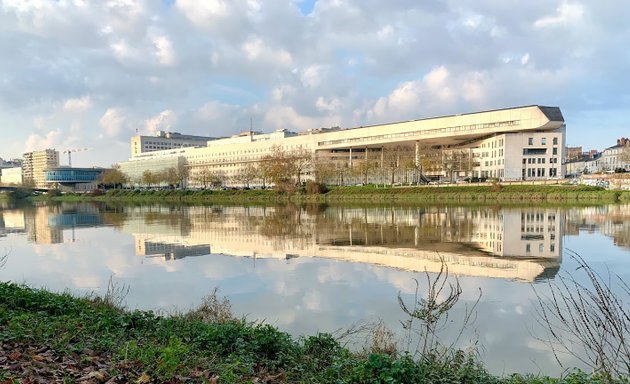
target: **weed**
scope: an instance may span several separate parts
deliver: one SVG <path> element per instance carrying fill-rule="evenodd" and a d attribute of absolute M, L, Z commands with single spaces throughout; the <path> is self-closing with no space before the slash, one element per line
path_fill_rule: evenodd
<path fill-rule="evenodd" d="M 113 276 L 110 275 L 108 282 L 107 288 L 105 293 L 102 297 L 97 295 L 91 296 L 94 303 L 118 309 L 123 309 L 126 296 L 129 295 L 130 287 L 124 284 L 119 284 L 113 281 Z"/>
<path fill-rule="evenodd" d="M 562 365 L 557 353 L 568 353 L 587 365 L 609 382 L 621 376 L 628 376 L 630 372 L 630 310 L 623 298 L 630 298 L 630 286 L 620 277 L 609 272 L 603 276 L 586 263 L 584 259 L 575 253 L 570 253 L 571 257 L 577 262 L 578 266 L 576 270 L 586 276 L 586 283 L 582 283 L 580 279 L 571 274 L 558 276 L 555 282 L 549 281 L 550 292 L 548 296 L 543 296 L 537 292 L 539 321 L 548 331 L 548 337 L 542 340 L 549 342 L 558 363 Z M 620 290 L 624 297 L 615 293 L 616 288 Z"/>
<path fill-rule="evenodd" d="M 161 317 L 149 312 L 140 311 L 126 312 L 108 305 L 101 305 L 104 300 L 74 298 L 67 294 L 55 294 L 10 283 L 0 283 L 0 348 L 17 348 L 23 353 L 7 354 L 0 361 L 0 382 L 84 382 L 84 373 L 98 371 L 96 377 L 107 377 L 110 382 L 172 382 L 273 383 L 278 382 L 301 383 L 487 383 L 542 384 L 560 383 L 573 384 L 606 382 L 601 375 L 576 372 L 559 379 L 534 376 L 513 375 L 503 378 L 491 375 L 479 363 L 474 353 L 450 350 L 446 352 L 427 349 L 425 355 L 397 354 L 393 352 L 390 332 L 384 327 L 372 327 L 374 338 L 372 354 L 352 353 L 331 335 L 325 333 L 304 337 L 299 341 L 271 326 L 242 320 L 210 321 L 183 316 Z M 47 351 L 39 359 L 36 370 L 14 370 L 13 365 L 27 363 L 35 357 L 34 351 Z M 425 308 L 452 308 L 453 300 L 442 300 Z M 433 292 L 440 292 L 440 284 L 434 284 Z M 453 294 L 462 290 L 453 283 Z M 421 319 L 414 319 L 414 323 L 422 324 Z M 414 310 L 408 307 L 409 314 L 414 314 Z M 441 323 L 431 320 L 431 324 Z"/>
<path fill-rule="evenodd" d="M 474 321 L 475 309 L 481 298 L 481 289 L 476 300 L 470 308 L 466 308 L 459 331 L 450 344 L 445 344 L 440 340 L 439 333 L 446 325 L 449 319 L 449 313 L 459 300 L 462 290 L 458 278 L 449 279 L 448 266 L 440 255 L 441 265 L 440 271 L 434 278 L 425 270 L 426 285 L 422 291 L 427 292 L 425 296 L 421 296 L 421 283 L 415 279 L 416 286 L 413 303 L 409 306 L 399 293 L 398 297 L 399 305 L 409 319 L 402 321 L 403 328 L 407 331 L 407 349 L 415 359 L 420 356 L 431 356 L 439 360 L 442 357 L 451 352 L 460 339 L 463 333 Z M 411 346 L 413 340 L 417 340 L 415 347 Z"/>
<path fill-rule="evenodd" d="M 210 294 L 202 298 L 201 304 L 195 309 L 185 314 L 185 319 L 200 321 L 206 323 L 223 323 L 235 320 L 231 311 L 231 302 L 226 298 L 220 298 L 218 295 L 218 288 L 215 288 Z"/>

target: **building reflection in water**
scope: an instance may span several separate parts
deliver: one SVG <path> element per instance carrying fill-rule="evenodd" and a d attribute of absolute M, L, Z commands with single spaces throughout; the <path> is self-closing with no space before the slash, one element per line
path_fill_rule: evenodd
<path fill-rule="evenodd" d="M 21 209 L 2 209 L 0 221 L 0 237 L 10 233 L 26 233 L 29 241 L 41 244 L 63 243 L 65 230 L 72 230 L 67 240 L 75 241 L 74 228 L 111 225 L 135 237 L 135 254 L 147 257 L 163 257 L 168 260 L 214 253 L 253 258 L 275 258 L 316 257 L 380 265 L 412 271 L 438 272 L 444 259 L 451 274 L 483 276 L 529 281 L 555 275 L 560 266 L 565 217 L 570 219 L 569 231 L 586 227 L 607 215 L 595 209 L 592 215 L 571 221 L 578 213 L 552 208 L 431 207 L 427 208 L 353 208 L 313 206 L 301 207 L 290 205 L 271 207 L 168 207 L 154 206 L 111 208 L 89 204 L 38 206 Z M 619 219 L 620 224 L 603 225 L 616 235 L 616 242 L 626 242 L 627 238 L 619 227 L 625 220 Z"/>
<path fill-rule="evenodd" d="M 69 228 L 72 232 L 69 241 L 74 241 L 74 229 L 81 227 L 91 227 L 103 225 L 103 220 L 99 207 L 91 204 L 62 204 L 60 205 L 39 205 L 23 207 L 19 209 L 13 208 L 5 208 L 0 211 L 0 236 L 5 236 L 9 233 L 25 233 L 29 242 L 40 244 L 56 244 L 64 242 L 63 230 Z"/>
<path fill-rule="evenodd" d="M 245 257 L 289 259 L 297 257 L 316 257 L 380 265 L 412 271 L 438 272 L 443 259 L 448 265 L 450 274 L 493 277 L 529 281 L 555 275 L 560 266 L 564 215 L 559 209 L 549 208 L 502 209 L 482 208 L 374 208 L 308 207 L 283 206 L 279 207 L 137 207 L 125 208 L 125 218 L 116 224 L 121 230 L 134 236 L 137 255 L 149 257 L 163 256 L 167 260 L 213 253 Z"/>

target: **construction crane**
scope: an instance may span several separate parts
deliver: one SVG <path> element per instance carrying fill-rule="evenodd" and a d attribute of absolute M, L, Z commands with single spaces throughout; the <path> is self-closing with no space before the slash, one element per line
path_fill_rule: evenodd
<path fill-rule="evenodd" d="M 76 152 L 86 151 L 90 149 L 91 148 L 79 148 L 77 149 L 71 149 L 63 150 L 62 153 L 67 153 L 68 155 L 68 163 L 69 167 L 72 167 L 71 157 L 71 153 Z"/>

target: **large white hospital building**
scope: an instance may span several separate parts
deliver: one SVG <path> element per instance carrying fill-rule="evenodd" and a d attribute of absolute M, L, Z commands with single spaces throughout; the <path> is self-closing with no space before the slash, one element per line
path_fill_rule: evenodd
<path fill-rule="evenodd" d="M 156 172 L 167 168 L 186 166 L 189 170 L 190 180 L 195 180 L 195 175 L 203 170 L 223 175 L 229 180 L 249 164 L 256 164 L 276 147 L 288 152 L 299 150 L 308 152 L 315 160 L 323 160 L 346 177 L 332 177 L 326 181 L 335 185 L 362 182 L 379 182 L 390 178 L 384 169 L 396 164 L 391 177 L 401 183 L 410 181 L 409 173 L 421 173 L 423 178 L 445 178 L 454 181 L 469 177 L 492 178 L 504 181 L 552 179 L 564 178 L 565 172 L 562 162 L 565 149 L 565 121 L 559 108 L 534 105 L 429 118 L 400 122 L 344 129 L 338 127 L 315 129 L 297 133 L 282 129 L 271 133 L 247 132 L 232 137 L 207 140 L 203 146 L 199 146 L 199 138 L 188 144 L 178 141 L 177 148 L 162 150 L 155 148 L 144 150 L 140 143 L 150 142 L 149 136 L 135 136 L 132 140 L 132 156 L 128 161 L 120 163 L 121 170 L 137 181 L 145 170 Z M 439 166 L 430 169 L 423 165 L 423 159 L 429 153 L 439 153 Z M 358 177 L 352 170 L 367 162 L 374 164 L 365 175 Z M 169 138 L 160 136 L 160 143 Z M 312 177 L 307 169 L 305 178 Z"/>

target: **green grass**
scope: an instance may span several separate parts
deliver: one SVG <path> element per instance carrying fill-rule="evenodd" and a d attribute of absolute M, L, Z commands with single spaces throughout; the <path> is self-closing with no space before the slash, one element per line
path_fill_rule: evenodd
<path fill-rule="evenodd" d="M 159 202 L 202 204 L 208 203 L 217 204 L 245 204 L 254 203 L 258 204 L 291 202 L 306 203 L 346 203 L 351 202 L 375 204 L 382 203 L 425 204 L 522 204 L 537 203 L 580 204 L 584 203 L 603 204 L 630 201 L 630 191 L 621 191 L 605 190 L 598 187 L 563 185 L 483 185 L 391 187 L 374 186 L 332 187 L 328 193 L 310 195 L 300 192 L 290 195 L 270 190 L 242 190 L 210 191 L 177 190 L 149 191 L 110 190 L 105 194 L 96 196 L 68 194 L 51 198 L 57 201 L 76 201 L 87 200 L 131 202 Z M 35 199 L 46 200 L 45 195 Z"/>
<path fill-rule="evenodd" d="M 407 354 L 353 353 L 328 334 L 319 334 L 296 339 L 270 325 L 225 316 L 225 301 L 210 300 L 191 313 L 165 317 L 149 311 L 125 311 L 112 305 L 112 300 L 93 297 L 81 298 L 34 289 L 11 283 L 0 283 L 0 339 L 9 362 L 15 360 L 24 367 L 39 362 L 38 370 L 16 370 L 5 364 L 0 371 L 0 381 L 33 380 L 30 375 L 42 375 L 45 371 L 48 378 L 62 378 L 68 382 L 77 382 L 86 372 L 106 378 L 117 378 L 131 382 L 199 382 L 239 383 L 251 382 L 325 383 L 602 383 L 597 377 L 577 371 L 561 378 L 515 375 L 500 377 L 490 375 L 473 356 L 458 350 L 439 360 L 426 355 L 415 361 Z"/>

